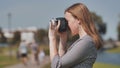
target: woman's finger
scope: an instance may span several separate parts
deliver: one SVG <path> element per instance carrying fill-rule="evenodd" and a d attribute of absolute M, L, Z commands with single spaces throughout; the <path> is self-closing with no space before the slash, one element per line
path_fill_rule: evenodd
<path fill-rule="evenodd" d="M 51 22 L 49 22 L 49 28 L 51 28 Z"/>
<path fill-rule="evenodd" d="M 51 20 L 51 27 L 54 29 L 56 29 L 56 24 L 54 20 Z"/>
<path fill-rule="evenodd" d="M 57 27 L 57 31 L 59 29 L 60 25 L 60 20 L 58 20 L 58 23 L 56 29 Z"/>

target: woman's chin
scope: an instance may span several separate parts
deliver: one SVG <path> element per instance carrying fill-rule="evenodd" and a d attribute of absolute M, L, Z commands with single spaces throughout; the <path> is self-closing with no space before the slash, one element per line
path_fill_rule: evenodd
<path fill-rule="evenodd" d="M 78 35 L 76 33 L 72 33 L 72 36 Z"/>

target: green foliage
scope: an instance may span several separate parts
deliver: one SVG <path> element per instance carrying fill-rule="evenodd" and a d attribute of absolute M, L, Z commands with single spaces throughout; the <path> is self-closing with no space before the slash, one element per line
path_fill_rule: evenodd
<path fill-rule="evenodd" d="M 107 29 L 106 27 L 106 23 L 104 23 L 101 16 L 96 14 L 95 12 L 91 12 L 92 17 L 95 24 L 96 24 L 96 28 L 97 27 L 100 34 L 105 34 Z"/>
<path fill-rule="evenodd" d="M 95 23 L 100 23 L 100 24 L 104 23 L 101 16 L 96 14 L 95 12 L 91 12 L 93 20 Z"/>
<path fill-rule="evenodd" d="M 118 37 L 119 42 L 120 41 L 120 21 L 117 27 Z"/>
<path fill-rule="evenodd" d="M 20 31 L 15 31 L 14 34 L 14 36 L 12 40 L 14 44 L 15 43 L 20 42 L 21 36 L 20 32 L 21 33 Z"/>
<path fill-rule="evenodd" d="M 48 35 L 46 30 L 44 29 L 38 29 L 36 33 L 35 34 L 35 39 L 37 43 L 45 43 L 45 39 L 47 36 Z"/>
<path fill-rule="evenodd" d="M 115 65 L 103 63 L 95 63 L 93 67 L 94 68 L 120 68 L 120 65 Z"/>
<path fill-rule="evenodd" d="M 6 66 L 11 65 L 19 62 L 18 61 L 15 57 L 10 58 L 9 56 L 1 55 L 0 56 L 0 68 L 2 68 Z M 11 63 L 11 61 L 12 61 L 12 62 Z"/>
<path fill-rule="evenodd" d="M 0 43 L 6 43 L 7 40 L 6 37 L 5 38 L 3 31 L 2 33 L 2 28 L 0 28 Z"/>
<path fill-rule="evenodd" d="M 115 47 L 117 48 L 113 48 L 106 51 L 108 52 L 113 53 L 120 53 L 120 47 Z"/>

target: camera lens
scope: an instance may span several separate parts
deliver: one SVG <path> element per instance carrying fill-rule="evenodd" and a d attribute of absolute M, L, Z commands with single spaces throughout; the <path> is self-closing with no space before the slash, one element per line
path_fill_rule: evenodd
<path fill-rule="evenodd" d="M 55 21 L 58 25 L 58 20 L 60 20 L 60 26 L 58 30 L 59 32 L 63 32 L 67 31 L 68 25 L 68 24 L 67 20 L 63 17 L 59 17 L 55 19 L 57 20 Z"/>

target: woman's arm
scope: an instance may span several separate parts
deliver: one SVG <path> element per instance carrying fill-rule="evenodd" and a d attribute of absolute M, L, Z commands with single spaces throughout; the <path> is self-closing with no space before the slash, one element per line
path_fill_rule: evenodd
<path fill-rule="evenodd" d="M 50 56 L 51 62 L 53 60 L 54 56 L 58 54 L 57 48 L 56 44 L 57 46 L 56 38 L 49 38 L 49 46 L 50 52 Z"/>
<path fill-rule="evenodd" d="M 66 33 L 68 32 L 62 32 L 64 33 L 60 34 L 60 38 L 59 47 L 59 56 L 61 57 L 65 54 L 66 50 L 66 47 L 67 43 L 66 45 L 67 38 L 67 34 Z"/>
<path fill-rule="evenodd" d="M 89 41 L 82 40 L 80 41 L 73 46 L 65 55 L 60 58 L 60 61 L 62 68 L 70 67 L 78 63 L 78 62 L 82 62 L 88 55 L 88 53 L 89 55 L 91 51 L 91 47 L 94 45 Z"/>
<path fill-rule="evenodd" d="M 68 68 L 78 63 L 78 62 L 82 62 L 90 53 L 95 52 L 96 54 L 94 43 L 90 40 L 89 40 L 85 39 L 87 40 L 82 40 L 77 43 L 68 51 L 67 50 L 67 54 L 66 52 L 61 58 L 59 55 L 55 56 L 52 62 L 52 63 L 51 67 L 54 68 Z"/>
<path fill-rule="evenodd" d="M 51 20 L 49 28 L 49 32 L 48 35 L 49 39 L 49 43 L 50 57 L 51 61 L 52 61 L 54 57 L 58 54 L 57 47 L 57 42 L 56 37 L 59 25 L 60 25 L 60 21 L 56 27 L 54 20 Z"/>

